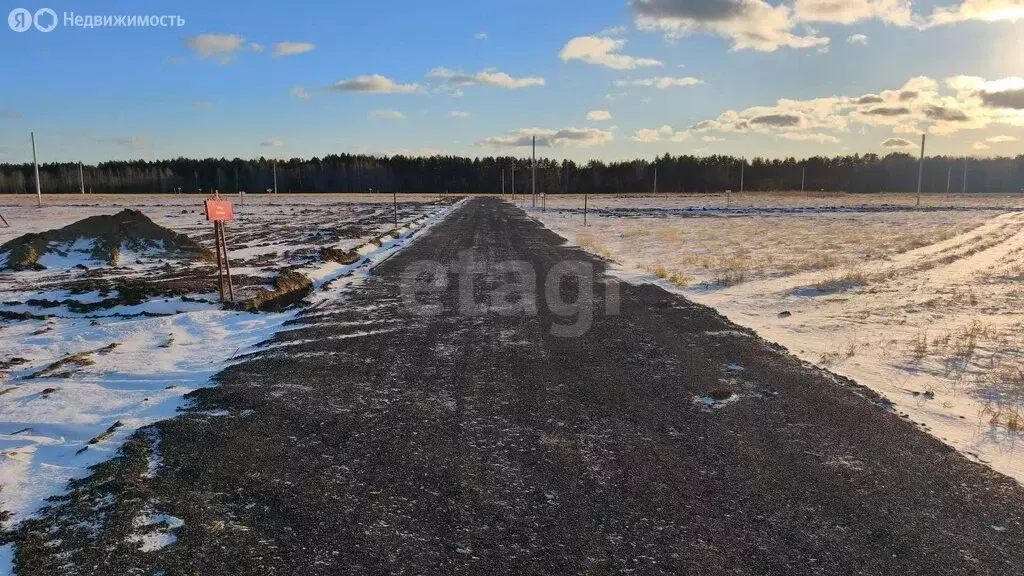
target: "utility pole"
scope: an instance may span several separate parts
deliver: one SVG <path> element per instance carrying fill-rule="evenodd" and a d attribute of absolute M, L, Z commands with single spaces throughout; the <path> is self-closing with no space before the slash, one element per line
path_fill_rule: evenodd
<path fill-rule="evenodd" d="M 511 172 L 511 185 L 513 200 L 514 205 L 518 200 L 517 193 L 515 185 L 515 161 L 513 161 Z"/>
<path fill-rule="evenodd" d="M 505 172 L 503 168 L 501 171 L 501 192 L 502 198 L 503 200 L 506 193 L 505 186 Z"/>
<path fill-rule="evenodd" d="M 951 166 L 948 167 L 947 186 L 947 191 L 946 198 L 948 202 L 950 199 L 951 182 L 952 168 Z"/>
<path fill-rule="evenodd" d="M 80 161 L 79 167 L 80 183 L 80 192 L 83 196 L 85 193 L 83 164 Z"/>
<path fill-rule="evenodd" d="M 35 184 L 37 195 L 37 206 L 42 207 L 41 198 L 41 188 L 35 143 L 34 132 L 30 132 L 31 143 L 32 147 L 34 170 L 35 180 Z"/>
<path fill-rule="evenodd" d="M 806 176 L 806 167 L 802 167 L 801 188 L 801 193 L 806 197 L 804 198 L 809 198 L 809 194 L 806 190 L 805 186 Z"/>
<path fill-rule="evenodd" d="M 657 195 L 658 172 L 657 166 L 656 164 L 654 167 L 653 189 L 653 195 Z"/>
<path fill-rule="evenodd" d="M 920 206 L 923 177 L 925 146 L 926 135 L 922 134 L 921 154 L 919 164 L 919 176 L 917 188 L 916 206 Z"/>
<path fill-rule="evenodd" d="M 534 135 L 532 139 L 532 205 L 535 209 L 536 205 L 536 193 L 537 195 L 536 186 L 536 136 Z"/>
<path fill-rule="evenodd" d="M 740 193 L 742 194 L 744 193 L 745 185 L 745 157 L 741 161 L 741 172 Z"/>
<path fill-rule="evenodd" d="M 278 183 L 277 179 L 276 160 L 273 165 L 273 176 L 274 194 L 278 194 Z"/>

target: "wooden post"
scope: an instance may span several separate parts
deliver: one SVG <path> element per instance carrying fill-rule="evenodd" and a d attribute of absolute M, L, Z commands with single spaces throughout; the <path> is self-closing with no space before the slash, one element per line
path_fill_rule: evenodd
<path fill-rule="evenodd" d="M 80 186 L 80 194 L 85 195 L 84 176 L 84 172 L 82 163 L 80 162 L 79 166 Z"/>
<path fill-rule="evenodd" d="M 223 272 L 223 264 L 222 249 L 220 239 L 220 227 L 221 223 L 218 221 L 214 221 L 216 251 L 218 271 L 218 284 L 220 299 L 222 303 L 225 299 L 225 290 Z"/>
<path fill-rule="evenodd" d="M 227 282 L 229 301 L 234 303 L 233 286 L 228 255 L 228 250 L 226 242 L 225 226 L 224 222 L 219 222 L 220 226 L 220 238 L 224 256 L 224 265 Z"/>

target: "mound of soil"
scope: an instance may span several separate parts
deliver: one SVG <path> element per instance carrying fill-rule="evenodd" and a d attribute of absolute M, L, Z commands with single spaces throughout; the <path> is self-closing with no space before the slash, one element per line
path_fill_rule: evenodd
<path fill-rule="evenodd" d="M 121 250 L 125 249 L 141 253 L 181 255 L 199 260 L 212 261 L 216 259 L 215 254 L 187 236 L 157 225 L 140 211 L 127 209 L 113 215 L 91 216 L 62 228 L 45 232 L 25 234 L 0 246 L 0 253 L 8 257 L 3 269 L 15 271 L 46 268 L 39 263 L 40 257 L 49 252 L 65 249 L 80 239 L 91 242 L 90 255 L 92 259 L 114 265 L 119 263 Z"/>
<path fill-rule="evenodd" d="M 290 270 L 281 272 L 274 280 L 274 291 L 265 290 L 260 294 L 244 301 L 241 305 L 242 309 L 250 312 L 265 311 L 280 311 L 301 300 L 310 293 L 313 287 L 313 283 L 306 275 Z"/>

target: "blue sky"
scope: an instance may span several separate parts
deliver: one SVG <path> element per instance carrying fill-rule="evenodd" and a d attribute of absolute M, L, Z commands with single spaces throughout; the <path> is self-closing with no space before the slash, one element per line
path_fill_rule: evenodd
<path fill-rule="evenodd" d="M 52 32 L 0 30 L 0 58 L 7 76 L 0 98 L 0 161 L 29 161 L 28 132 L 35 130 L 42 161 L 85 161 L 186 156 L 305 157 L 347 152 L 380 153 L 529 154 L 521 144 L 538 135 L 542 155 L 579 160 L 649 157 L 666 152 L 770 156 L 912 151 L 923 133 L 929 133 L 929 154 L 1016 155 L 1024 152 L 1024 0 L 575 0 L 510 2 L 378 0 L 371 3 L 306 2 L 300 3 L 200 2 L 189 0 L 172 4 L 116 2 L 16 4 L 7 8 L 53 9 L 61 22 Z M 184 26 L 82 28 L 64 25 L 65 15 L 178 15 Z"/>

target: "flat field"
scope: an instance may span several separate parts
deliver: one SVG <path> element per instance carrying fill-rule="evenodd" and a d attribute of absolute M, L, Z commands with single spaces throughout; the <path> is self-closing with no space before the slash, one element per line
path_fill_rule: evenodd
<path fill-rule="evenodd" d="M 71 242 L 51 242 L 30 269 L 0 272 L 0 509 L 11 513 L 7 526 L 35 513 L 48 497 L 62 492 L 70 479 L 86 476 L 87 467 L 110 458 L 132 432 L 157 420 L 173 416 L 190 391 L 210 385 L 210 378 L 268 339 L 296 314 L 288 305 L 271 306 L 257 314 L 219 304 L 216 266 L 212 261 L 160 251 L 160 242 L 144 248 L 125 242 L 110 261 L 97 260 L 92 239 Z M 307 305 L 361 280 L 373 265 L 402 247 L 413 235 L 451 210 L 452 202 L 436 195 L 399 198 L 397 231 L 391 195 L 249 195 L 243 200 L 233 197 L 236 218 L 225 226 L 237 301 L 274 293 L 281 272 L 297 272 L 310 280 L 312 292 L 304 298 Z M 213 226 L 204 218 L 201 196 L 46 196 L 40 209 L 34 196 L 0 197 L 0 212 L 10 227 L 0 226 L 0 245 L 28 233 L 40 233 L 64 227 L 91 216 L 112 215 L 127 209 L 137 210 L 157 225 L 188 236 L 212 252 L 214 245 Z M 0 253 L 0 269 L 8 263 L 9 253 Z"/>
<path fill-rule="evenodd" d="M 583 226 L 582 197 L 547 197 L 547 209 L 527 208 L 531 214 L 568 240 L 620 264 L 619 273 L 632 281 L 654 282 L 711 307 L 810 362 L 849 377 L 887 397 L 900 412 L 964 454 L 1024 482 L 1024 201 L 1016 197 L 924 197 L 919 209 L 912 195 L 802 197 L 798 194 L 748 194 L 725 197 L 588 197 L 588 226 Z"/>

